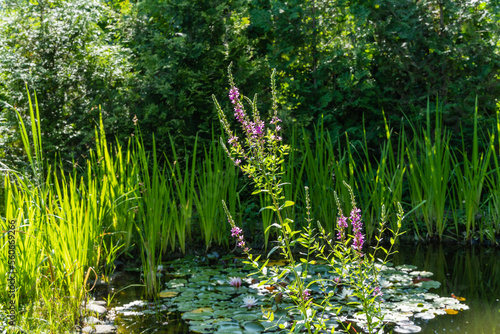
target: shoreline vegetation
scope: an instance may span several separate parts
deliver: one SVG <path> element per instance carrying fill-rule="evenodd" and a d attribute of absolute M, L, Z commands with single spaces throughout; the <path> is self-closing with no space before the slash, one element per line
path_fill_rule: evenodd
<path fill-rule="evenodd" d="M 265 236 L 266 228 L 273 223 L 273 215 L 254 209 L 267 205 L 260 196 L 260 203 L 251 201 L 246 183 L 237 173 L 234 164 L 215 140 L 207 147 L 203 147 L 204 157 L 180 157 L 175 154 L 160 167 L 154 144 L 152 152 L 145 152 L 139 127 L 126 147 L 107 143 L 102 120 L 95 133 L 96 143 L 95 150 L 90 150 L 85 168 L 76 166 L 68 173 L 61 162 L 49 166 L 44 159 L 39 113 L 36 101 L 30 108 L 31 127 L 26 127 L 18 114 L 19 126 L 30 169 L 21 173 L 3 166 L 4 196 L 2 230 L 7 231 L 6 223 L 15 221 L 17 285 L 16 305 L 30 308 L 43 319 L 53 319 L 47 326 L 55 328 L 56 316 L 65 315 L 70 323 L 78 323 L 80 301 L 87 297 L 87 282 L 96 277 L 105 279 L 113 272 L 116 259 L 126 260 L 140 255 L 147 294 L 152 299 L 158 291 L 156 269 L 170 253 L 183 255 L 195 245 L 206 251 L 216 248 L 230 251 L 235 246 L 230 240 L 230 227 L 221 206 L 221 199 L 227 200 L 228 210 L 248 237 L 248 242 L 266 249 L 273 236 Z M 433 117 L 429 107 L 425 123 L 415 126 L 412 134 L 400 133 L 395 143 L 390 125 L 386 123 L 386 139 L 376 160 L 367 150 L 354 151 L 347 135 L 345 148 L 335 147 L 321 126 L 315 129 L 313 141 L 304 131 L 294 130 L 290 140 L 290 163 L 286 164 L 284 178 L 291 177 L 296 190 L 286 194 L 298 204 L 284 210 L 294 218 L 296 229 L 306 220 L 293 210 L 305 204 L 303 186 L 309 186 L 311 200 L 315 205 L 310 217 L 323 221 L 326 232 L 335 233 L 335 218 L 337 214 L 333 191 L 346 198 L 344 182 L 352 188 L 363 210 L 363 218 L 367 242 L 371 241 L 374 225 L 380 217 L 379 207 L 385 206 L 388 225 L 396 224 L 394 203 L 401 202 L 409 214 L 402 228 L 406 233 L 405 241 L 478 243 L 497 246 L 500 225 L 496 225 L 500 195 L 500 177 L 497 154 L 499 136 L 495 127 L 488 132 L 486 151 L 480 152 L 476 112 L 472 152 L 453 150 L 446 144 L 450 134 L 440 126 L 441 115 L 437 107 Z M 7 276 L 7 254 L 4 250 L 0 264 L 0 276 Z M 347 201 L 341 209 L 347 213 L 352 209 Z"/>
<path fill-rule="evenodd" d="M 80 307 L 91 297 L 92 282 L 110 282 L 118 263 L 140 267 L 146 299 L 155 299 L 162 288 L 157 269 L 167 260 L 191 254 L 236 253 L 239 245 L 272 253 L 282 237 L 292 260 L 303 231 L 308 237 L 349 235 L 338 259 L 348 265 L 345 255 L 356 254 L 362 278 L 363 250 L 400 242 L 475 245 L 491 249 L 500 247 L 500 6 L 494 1 L 424 0 L 420 1 L 230 0 L 60 0 L 26 1 L 10 0 L 0 3 L 0 275 L 0 321 L 14 321 L 13 329 L 33 333 L 67 333 L 81 325 L 88 313 Z M 365 299 L 364 310 L 372 310 L 378 293 L 357 281 Z M 297 286 L 303 316 L 308 317 L 308 283 Z M 224 79 L 229 62 L 234 64 L 229 87 Z M 265 180 L 272 186 L 253 196 L 257 187 Z M 234 81 L 255 98 L 241 96 Z M 349 253 L 351 236 L 358 246 L 357 253 Z M 397 241 L 386 231 L 404 232 Z M 343 213 L 351 213 L 351 225 L 346 225 Z M 235 119 L 223 116 L 234 107 Z M 247 138 L 231 132 L 237 126 Z M 259 110 L 270 110 L 269 117 L 260 116 Z M 297 281 L 302 276 L 290 262 Z M 209 96 L 220 99 L 214 107 Z M 10 319 L 1 319 L 8 309 Z M 322 228 L 313 233 L 317 221 Z M 108 293 L 108 305 L 115 295 Z M 369 319 L 370 329 L 378 326 Z"/>

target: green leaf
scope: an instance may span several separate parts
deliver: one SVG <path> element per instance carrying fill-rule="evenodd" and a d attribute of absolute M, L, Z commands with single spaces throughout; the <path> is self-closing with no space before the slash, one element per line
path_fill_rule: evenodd
<path fill-rule="evenodd" d="M 259 212 L 261 212 L 267 209 L 268 209 L 272 210 L 276 212 L 277 211 L 275 207 L 271 205 L 272 206 L 267 206 L 260 209 Z"/>
<path fill-rule="evenodd" d="M 287 207 L 293 206 L 295 203 L 292 201 L 287 201 L 278 209 L 280 210 Z"/>
<path fill-rule="evenodd" d="M 270 257 L 272 253 L 278 249 L 279 249 L 279 246 L 277 246 L 273 247 L 273 249 L 268 253 L 267 257 L 269 258 Z"/>

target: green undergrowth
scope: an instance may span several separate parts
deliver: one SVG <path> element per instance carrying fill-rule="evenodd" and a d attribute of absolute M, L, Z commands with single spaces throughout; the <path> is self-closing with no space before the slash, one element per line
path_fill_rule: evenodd
<path fill-rule="evenodd" d="M 161 152 L 145 150 L 139 128 L 126 145 L 107 142 L 102 120 L 95 133 L 95 147 L 90 150 L 84 163 L 68 165 L 61 161 L 48 165 L 43 152 L 39 113 L 35 99 L 30 109 L 31 124 L 26 127 L 18 114 L 20 133 L 28 164 L 26 170 L 15 170 L 2 165 L 3 201 L 1 215 L 2 246 L 0 254 L 0 277 L 8 277 L 8 235 L 10 222 L 15 223 L 16 249 L 16 284 L 15 301 L 20 315 L 23 309 L 33 309 L 31 321 L 43 323 L 56 332 L 60 331 L 60 318 L 70 329 L 81 321 L 79 305 L 88 296 L 87 285 L 89 280 L 108 277 L 113 272 L 115 259 L 133 256 L 140 259 L 148 296 L 153 299 L 160 289 L 155 270 L 165 257 L 197 249 L 203 252 L 218 247 L 231 250 L 229 227 L 220 203 L 224 199 L 238 225 L 243 227 L 250 241 L 265 249 L 272 231 L 267 229 L 276 219 L 270 210 L 250 210 L 268 205 L 261 199 L 256 202 L 251 199 L 247 180 L 241 177 L 232 162 L 215 140 L 204 148 L 201 156 L 180 156 L 172 142 L 173 155 L 159 164 Z M 372 238 L 382 205 L 386 208 L 389 224 L 396 224 L 396 203 L 400 201 L 411 214 L 406 218 L 406 229 L 411 238 L 423 240 L 487 241 L 494 245 L 499 235 L 500 177 L 498 157 L 500 142 L 500 118 L 494 128 L 482 133 L 478 127 L 480 114 L 475 114 L 472 146 L 464 144 L 459 150 L 449 146 L 449 132 L 441 125 L 442 112 L 437 104 L 433 110 L 429 107 L 423 124 L 415 124 L 411 134 L 395 130 L 386 122 L 383 144 L 378 151 L 373 151 L 364 139 L 361 146 L 346 135 L 344 146 L 334 142 L 321 125 L 311 134 L 296 128 L 290 138 L 290 161 L 284 174 L 284 182 L 293 181 L 295 188 L 285 195 L 297 204 L 285 209 L 299 226 L 306 221 L 301 215 L 305 199 L 304 186 L 308 186 L 314 207 L 311 217 L 322 221 L 326 230 L 334 233 L 337 210 L 333 196 L 334 190 L 343 198 L 347 198 L 344 182 L 350 185 L 359 199 L 368 238 Z M 9 300 L 3 280 L 1 300 L 5 305 Z M 352 208 L 346 203 L 342 210 L 348 213 Z M 482 150 L 481 142 L 489 143 Z"/>

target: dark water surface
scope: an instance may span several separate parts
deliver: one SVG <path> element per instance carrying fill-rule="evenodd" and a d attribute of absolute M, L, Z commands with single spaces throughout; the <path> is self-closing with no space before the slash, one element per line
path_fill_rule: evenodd
<path fill-rule="evenodd" d="M 477 246 L 473 247 L 448 247 L 441 245 L 406 245 L 400 247 L 399 252 L 392 257 L 394 265 L 409 264 L 417 266 L 419 271 L 429 271 L 435 274 L 431 278 L 441 283 L 441 288 L 429 291 L 444 297 L 457 296 L 466 298 L 465 303 L 471 308 L 456 315 L 440 315 L 431 320 L 418 320 L 414 323 L 423 328 L 421 334 L 439 333 L 470 334 L 500 334 L 500 250 L 491 248 Z M 182 320 L 179 312 L 171 312 L 165 310 L 156 315 L 143 315 L 135 317 L 129 317 L 117 316 L 118 333 L 126 334 L 145 333 L 180 334 L 195 333 L 188 330 L 189 326 Z M 130 288 L 116 295 L 111 306 L 118 306 L 142 299 L 142 288 Z M 117 290 L 121 287 L 134 283 L 138 283 L 139 275 L 132 275 L 114 283 Z"/>
<path fill-rule="evenodd" d="M 410 264 L 418 266 L 419 270 L 429 271 L 435 274 L 431 278 L 442 283 L 441 288 L 430 291 L 444 297 L 454 295 L 466 298 L 465 303 L 471 308 L 455 315 L 441 315 L 431 320 L 423 320 L 414 322 L 422 328 L 422 334 L 441 333 L 484 334 L 500 333 L 500 250 L 491 248 L 478 246 L 470 247 L 462 246 L 446 247 L 442 245 L 417 245 L 400 247 L 399 254 L 394 255 L 394 264 Z"/>

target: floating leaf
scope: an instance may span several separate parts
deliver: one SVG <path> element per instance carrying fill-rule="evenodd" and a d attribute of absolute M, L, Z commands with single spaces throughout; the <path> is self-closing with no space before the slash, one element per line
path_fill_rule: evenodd
<path fill-rule="evenodd" d="M 214 311 L 213 310 L 211 307 L 202 307 L 204 308 L 199 308 L 192 311 L 190 312 L 193 313 L 201 313 L 206 312 L 210 313 Z"/>
<path fill-rule="evenodd" d="M 179 293 L 180 292 L 174 291 L 163 291 L 158 294 L 158 296 L 161 298 L 171 298 L 176 297 Z"/>
<path fill-rule="evenodd" d="M 421 327 L 414 325 L 405 325 L 403 326 L 398 326 L 394 328 L 394 332 L 399 333 L 407 334 L 410 333 L 418 333 L 421 331 Z"/>
<path fill-rule="evenodd" d="M 277 288 L 275 286 L 267 286 L 264 288 L 270 292 L 272 292 Z"/>
<path fill-rule="evenodd" d="M 431 281 L 433 280 L 428 278 L 417 276 L 419 277 L 413 278 L 413 282 L 414 284 L 426 281 Z"/>
<path fill-rule="evenodd" d="M 259 333 L 265 330 L 265 329 L 260 323 L 253 321 L 251 322 L 247 322 L 243 324 L 243 326 L 246 332 L 255 333 Z"/>
<path fill-rule="evenodd" d="M 232 318 L 237 321 L 253 321 L 258 319 L 259 317 L 258 315 L 250 313 L 241 313 L 239 314 L 235 314 Z"/>
<path fill-rule="evenodd" d="M 459 311 L 451 309 L 445 309 L 445 311 L 446 313 L 451 315 L 455 315 L 459 313 Z"/>
<path fill-rule="evenodd" d="M 451 297 L 459 301 L 464 301 L 467 300 L 463 297 L 461 297 L 455 296 L 452 292 Z"/>
<path fill-rule="evenodd" d="M 416 284 L 414 285 L 420 287 L 424 289 L 429 289 L 433 288 L 436 289 L 440 287 L 441 285 L 441 283 L 436 281 L 424 281 Z"/>

